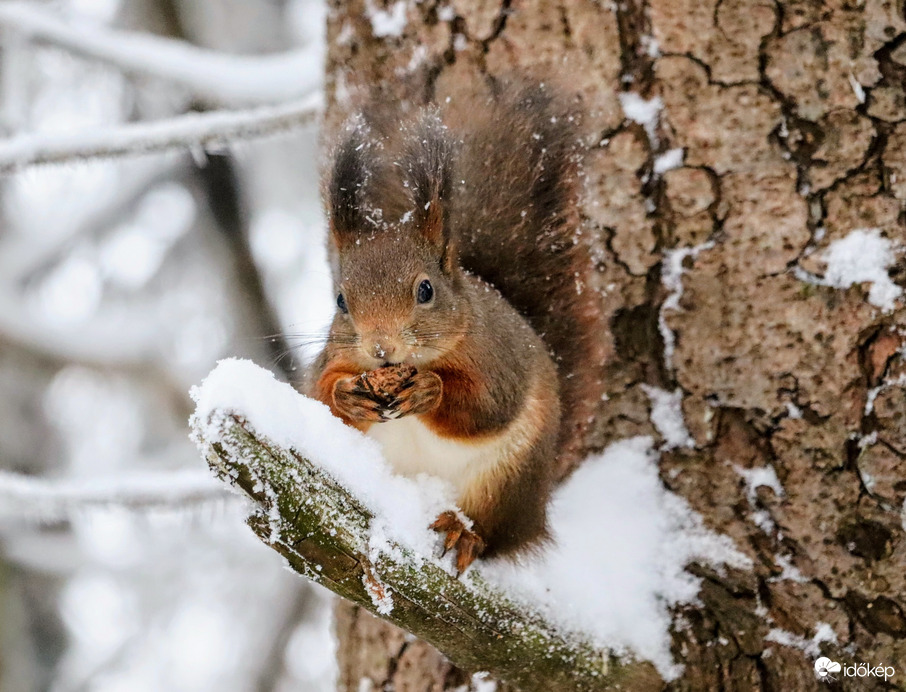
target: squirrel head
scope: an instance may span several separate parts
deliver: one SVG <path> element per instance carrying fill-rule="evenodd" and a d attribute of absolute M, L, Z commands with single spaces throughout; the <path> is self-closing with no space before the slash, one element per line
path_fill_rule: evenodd
<path fill-rule="evenodd" d="M 447 219 L 453 147 L 436 113 L 428 111 L 410 124 L 395 123 L 391 135 L 384 135 L 360 117 L 336 149 L 327 192 L 337 309 L 331 329 L 331 342 L 348 351 L 348 357 L 366 370 L 386 364 L 406 363 L 418 367 L 438 360 L 463 338 L 472 312 L 462 287 L 464 279 Z"/>

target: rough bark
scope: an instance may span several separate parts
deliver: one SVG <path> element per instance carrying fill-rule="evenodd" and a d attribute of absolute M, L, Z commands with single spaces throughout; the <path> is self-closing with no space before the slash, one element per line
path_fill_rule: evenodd
<path fill-rule="evenodd" d="M 900 513 L 906 494 L 906 391 L 897 378 L 906 373 L 903 303 L 888 315 L 868 304 L 863 286 L 841 291 L 797 279 L 797 268 L 822 275 L 821 252 L 854 229 L 872 227 L 898 242 L 906 242 L 906 12 L 901 1 L 635 0 L 613 3 L 586 0 L 460 0 L 408 3 L 402 35 L 377 36 L 367 14 L 394 3 L 334 0 L 328 19 L 327 125 L 342 121 L 358 93 L 380 83 L 390 96 L 409 96 L 414 75 L 425 99 L 463 96 L 514 70 L 554 77 L 581 94 L 588 113 L 582 131 L 589 145 L 585 223 L 598 239 L 601 302 L 612 318 L 610 332 L 600 335 L 610 355 L 608 400 L 601 402 L 590 449 L 633 434 L 656 434 L 642 383 L 683 391 L 683 411 L 696 446 L 662 455 L 663 482 L 690 501 L 711 528 L 730 536 L 757 564 L 752 573 L 731 578 L 703 571 L 702 604 L 676 613 L 675 654 L 687 671 L 670 689 L 815 690 L 814 650 L 843 662 L 873 661 L 896 667 L 900 685 L 906 677 L 906 543 Z M 381 680 L 360 660 L 392 660 L 400 638 L 389 630 L 357 642 L 368 650 L 341 660 L 348 690 L 363 678 L 405 686 L 405 674 Z M 648 130 L 624 117 L 617 94 L 625 90 L 664 102 L 658 125 Z M 672 250 L 687 250 L 678 304 L 664 306 L 672 291 L 662 280 Z M 803 650 L 776 642 L 772 629 L 810 640 L 825 622 L 838 640 Z M 784 488 L 781 496 L 765 486 L 749 491 L 738 469 L 773 468 Z M 658 154 L 679 146 L 684 150 L 683 166 L 655 176 L 653 164 Z M 341 648 L 359 636 L 355 617 L 339 621 Z M 903 286 L 906 273 L 902 253 L 890 276 Z M 442 671 L 443 661 L 426 654 L 420 667 Z M 665 355 L 665 338 L 676 343 L 672 358 Z M 843 681 L 869 689 L 875 680 Z"/>

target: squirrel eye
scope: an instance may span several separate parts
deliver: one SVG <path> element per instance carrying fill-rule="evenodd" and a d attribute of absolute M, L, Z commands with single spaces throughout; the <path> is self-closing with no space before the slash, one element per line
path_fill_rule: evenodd
<path fill-rule="evenodd" d="M 426 279 L 419 284 L 417 291 L 417 300 L 419 304 L 425 304 L 430 302 L 434 296 L 434 290 L 430 281 Z"/>
<path fill-rule="evenodd" d="M 344 314 L 348 314 L 348 309 L 346 303 L 345 296 L 341 292 L 337 297 L 336 304 L 340 311 Z"/>

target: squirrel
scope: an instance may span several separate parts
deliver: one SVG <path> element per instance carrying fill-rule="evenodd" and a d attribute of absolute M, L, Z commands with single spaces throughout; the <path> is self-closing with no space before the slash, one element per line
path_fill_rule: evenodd
<path fill-rule="evenodd" d="M 580 226 L 581 152 L 575 114 L 558 93 L 544 83 L 501 84 L 488 99 L 422 107 L 407 113 L 377 100 L 352 119 L 329 159 L 323 189 L 329 221 L 329 246 L 338 306 L 323 350 L 314 363 L 309 394 L 329 406 L 334 415 L 380 442 L 388 462 L 402 475 L 429 473 L 452 483 L 462 513 L 443 512 L 430 527 L 444 535 L 444 553 L 454 548 L 460 574 L 479 556 L 512 555 L 547 539 L 547 506 L 553 487 L 576 463 L 596 405 L 602 396 L 600 334 L 607 328 L 590 281 L 594 265 Z"/>

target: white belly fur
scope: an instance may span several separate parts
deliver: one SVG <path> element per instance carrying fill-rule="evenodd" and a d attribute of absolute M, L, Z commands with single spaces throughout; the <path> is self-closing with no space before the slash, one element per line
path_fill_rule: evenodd
<path fill-rule="evenodd" d="M 411 477 L 425 473 L 447 480 L 455 487 L 461 504 L 476 500 L 475 492 L 484 495 L 480 488 L 498 484 L 510 474 L 518 473 L 518 469 L 544 426 L 544 422 L 558 406 L 551 393 L 541 391 L 537 383 L 527 397 L 526 404 L 514 421 L 501 433 L 472 441 L 464 442 L 438 436 L 419 420 L 417 415 L 371 425 L 367 434 L 382 444 L 384 456 L 398 474 Z"/>
<path fill-rule="evenodd" d="M 409 416 L 397 420 L 374 424 L 368 431 L 368 435 L 380 442 L 385 457 L 397 474 L 412 477 L 424 472 L 451 482 L 460 496 L 476 474 L 495 465 L 501 452 L 499 438 L 494 438 L 478 443 L 466 443 L 439 437 L 420 421 L 417 416 Z"/>

